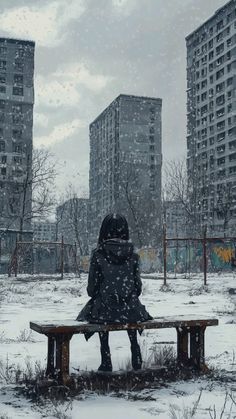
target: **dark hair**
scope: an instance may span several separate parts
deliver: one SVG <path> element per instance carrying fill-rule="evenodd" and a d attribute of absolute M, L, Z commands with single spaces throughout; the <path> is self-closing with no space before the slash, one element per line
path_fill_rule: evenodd
<path fill-rule="evenodd" d="M 126 218 L 122 215 L 114 213 L 111 213 L 106 216 L 103 221 L 101 226 L 99 235 L 98 242 L 99 245 L 106 240 L 110 239 L 117 238 L 125 240 L 129 240 L 129 231 L 128 224 Z"/>

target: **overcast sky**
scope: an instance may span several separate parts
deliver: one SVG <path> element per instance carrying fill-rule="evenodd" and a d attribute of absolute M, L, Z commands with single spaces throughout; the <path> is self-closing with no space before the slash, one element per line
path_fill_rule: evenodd
<path fill-rule="evenodd" d="M 80 193 L 88 189 L 89 146 L 88 125 L 119 93 L 159 97 L 163 99 L 163 160 L 177 158 L 184 155 L 186 148 L 186 58 L 185 37 L 215 12 L 216 9 L 224 5 L 227 0 L 50 0 L 0 0 L 0 36 L 6 36 L 32 40 L 36 41 L 35 65 L 34 145 L 50 147 L 60 162 L 62 173 L 57 182 L 60 192 L 70 181 Z"/>

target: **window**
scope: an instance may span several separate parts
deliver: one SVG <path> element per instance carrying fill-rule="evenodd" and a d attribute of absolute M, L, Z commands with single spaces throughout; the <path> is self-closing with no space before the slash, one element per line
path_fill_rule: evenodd
<path fill-rule="evenodd" d="M 209 96 L 210 98 L 213 97 L 214 93 L 214 89 L 212 88 L 210 88 L 209 91 Z"/>
<path fill-rule="evenodd" d="M 232 38 L 229 38 L 227 41 L 227 47 L 231 46 L 232 44 Z"/>
<path fill-rule="evenodd" d="M 205 104 L 202 108 L 201 106 L 201 115 L 203 115 L 207 112 L 208 108 L 207 104 L 206 106 Z"/>
<path fill-rule="evenodd" d="M 220 108 L 222 109 L 217 110 L 216 114 L 217 118 L 218 118 L 224 115 L 225 113 L 225 108 Z"/>
<path fill-rule="evenodd" d="M 212 74 L 210 77 L 210 83 L 211 85 L 214 81 L 214 76 Z"/>
<path fill-rule="evenodd" d="M 152 126 L 150 126 L 149 131 L 152 135 L 154 132 L 154 127 Z"/>
<path fill-rule="evenodd" d="M 222 158 L 217 159 L 217 165 L 219 166 L 225 164 L 225 157 L 220 157 Z"/>
<path fill-rule="evenodd" d="M 218 55 L 222 53 L 223 53 L 224 49 L 224 43 L 220 44 L 216 49 L 216 55 Z"/>
<path fill-rule="evenodd" d="M 234 154 L 229 155 L 229 161 L 232 162 L 230 161 L 235 161 L 236 159 L 236 153 L 232 153 Z"/>
<path fill-rule="evenodd" d="M 6 82 L 6 76 L 1 74 L 0 75 L 0 82 L 1 84 L 5 84 Z"/>
<path fill-rule="evenodd" d="M 216 27 L 217 31 L 221 30 L 223 28 L 224 24 L 223 23 L 223 18 L 222 20 L 218 22 Z"/>
<path fill-rule="evenodd" d="M 2 167 L 4 168 L 1 168 L 1 175 L 5 176 L 6 174 L 6 167 Z"/>
<path fill-rule="evenodd" d="M 203 101 L 207 99 L 207 92 L 204 92 L 201 96 L 201 100 Z"/>
<path fill-rule="evenodd" d="M 228 119 L 228 124 L 229 126 L 232 125 L 232 118 L 230 116 Z"/>
<path fill-rule="evenodd" d="M 217 141 L 219 142 L 225 139 L 225 132 L 223 132 L 217 135 Z"/>
<path fill-rule="evenodd" d="M 220 130 L 225 129 L 225 121 L 224 121 L 217 123 L 217 130 Z"/>
<path fill-rule="evenodd" d="M 4 86 L 0 86 L 0 93 L 6 93 L 6 87 Z"/>
<path fill-rule="evenodd" d="M 13 95 L 22 96 L 23 96 L 23 88 L 21 87 L 13 87 Z"/>
<path fill-rule="evenodd" d="M 213 48 L 213 39 L 211 39 L 208 44 L 209 49 Z"/>
<path fill-rule="evenodd" d="M 210 27 L 209 30 L 209 36 L 212 36 L 213 34 L 213 27 Z"/>
<path fill-rule="evenodd" d="M 219 66 L 223 64 L 224 62 L 224 56 L 222 56 L 216 60 L 216 65 Z"/>
<path fill-rule="evenodd" d="M 22 153 L 22 143 L 13 143 L 13 152 L 18 153 Z"/>
<path fill-rule="evenodd" d="M 209 65 L 209 72 L 213 71 L 214 67 L 214 65 L 215 64 L 211 63 Z"/>
<path fill-rule="evenodd" d="M 222 32 L 218 34 L 216 38 L 216 42 L 220 42 L 223 38 L 223 32 Z"/>
<path fill-rule="evenodd" d="M 201 72 L 201 76 L 204 77 L 207 75 L 207 67 L 206 67 L 202 69 Z"/>
<path fill-rule="evenodd" d="M 14 77 L 14 85 L 18 85 L 18 84 L 22 85 L 23 83 L 23 75 L 15 74 Z"/>
<path fill-rule="evenodd" d="M 222 145 L 217 147 L 217 151 L 218 153 L 222 153 L 225 152 L 225 145 Z"/>
<path fill-rule="evenodd" d="M 0 55 L 6 55 L 7 51 L 7 48 L 3 46 L 1 46 L 0 49 Z"/>
<path fill-rule="evenodd" d="M 218 93 L 222 91 L 223 89 L 224 91 L 225 83 L 226 82 L 223 82 L 216 85 L 216 93 Z"/>
<path fill-rule="evenodd" d="M 21 139 L 22 137 L 22 130 L 20 129 L 14 129 L 12 132 L 12 138 L 15 139 Z"/>
<path fill-rule="evenodd" d="M 226 60 L 230 60 L 231 58 L 231 51 L 228 51 L 226 55 Z"/>
<path fill-rule="evenodd" d="M 4 129 L 0 128 L 0 138 L 4 137 L 3 136 L 3 130 Z"/>
<path fill-rule="evenodd" d="M 5 152 L 5 141 L 0 141 L 0 152 Z"/>
<path fill-rule="evenodd" d="M 236 149 L 236 140 L 229 142 L 229 148 L 230 150 L 235 149 Z"/>
<path fill-rule="evenodd" d="M 229 104 L 227 108 L 228 113 L 232 112 L 232 104 Z"/>
<path fill-rule="evenodd" d="M 214 57 L 214 51 L 211 51 L 209 54 L 209 60 L 212 60 Z"/>
<path fill-rule="evenodd" d="M 210 145 L 213 145 L 214 143 L 214 137 L 210 137 L 209 140 Z"/>
<path fill-rule="evenodd" d="M 1 123 L 5 122 L 5 116 L 4 112 L 0 112 L 0 123 Z"/>
<path fill-rule="evenodd" d="M 227 96 L 228 100 L 232 98 L 232 91 L 228 91 L 227 94 Z"/>
<path fill-rule="evenodd" d="M 18 71 L 22 72 L 23 70 L 23 62 L 21 61 L 16 60 L 14 63 L 15 69 L 17 71 Z"/>
<path fill-rule="evenodd" d="M 227 86 L 229 86 L 233 84 L 233 78 L 231 77 L 227 79 Z"/>
<path fill-rule="evenodd" d="M 231 64 L 228 64 L 227 67 L 227 72 L 229 73 L 231 70 Z"/>
<path fill-rule="evenodd" d="M 4 60 L 0 60 L 0 70 L 6 71 L 6 61 Z"/>
<path fill-rule="evenodd" d="M 224 74 L 224 68 L 223 68 L 217 72 L 216 75 L 216 80 L 217 80 L 223 76 Z"/>
<path fill-rule="evenodd" d="M 214 101 L 210 101 L 209 104 L 209 109 L 212 110 L 214 106 Z"/>
<path fill-rule="evenodd" d="M 207 79 L 206 79 L 202 81 L 201 86 L 203 88 L 205 88 L 207 85 Z"/>
<path fill-rule="evenodd" d="M 7 156 L 2 156 L 1 160 L 2 164 L 6 164 L 7 160 Z"/>
<path fill-rule="evenodd" d="M 232 128 L 228 130 L 228 135 L 229 137 L 233 135 L 233 129 Z"/>
<path fill-rule="evenodd" d="M 212 122 L 214 121 L 214 113 L 211 113 L 209 116 L 209 121 Z"/>
<path fill-rule="evenodd" d="M 5 106 L 6 104 L 5 100 L 0 100 L 0 110 L 5 110 Z"/>
<path fill-rule="evenodd" d="M 216 105 L 219 105 L 217 106 L 224 104 L 225 102 L 225 95 L 224 94 L 216 98 Z"/>

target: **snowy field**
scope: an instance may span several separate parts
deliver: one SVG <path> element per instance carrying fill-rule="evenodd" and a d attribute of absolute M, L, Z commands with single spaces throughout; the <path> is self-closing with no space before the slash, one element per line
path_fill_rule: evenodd
<path fill-rule="evenodd" d="M 120 397 L 114 395 L 100 396 L 90 392 L 65 403 L 47 401 L 45 404 L 36 405 L 19 395 L 12 381 L 15 369 L 28 370 L 30 365 L 33 369 L 36 363 L 44 367 L 46 363 L 47 342 L 45 337 L 29 330 L 29 320 L 39 320 L 74 319 L 87 300 L 86 291 L 87 275 L 81 277 L 69 276 L 62 280 L 48 277 L 36 278 L 21 276 L 17 279 L 0 276 L 0 419 L 36 418 L 87 419 L 147 419 L 156 418 L 187 419 L 193 417 L 199 419 L 209 418 L 220 419 L 236 418 L 236 353 L 235 349 L 236 335 L 236 297 L 229 293 L 229 288 L 236 288 L 236 274 L 223 274 L 219 275 L 209 275 L 207 290 L 202 286 L 203 280 L 201 274 L 193 275 L 190 280 L 180 276 L 176 279 L 169 279 L 169 289 L 165 292 L 161 289 L 162 281 L 154 276 L 143 278 L 143 290 L 142 301 L 154 317 L 169 315 L 199 315 L 219 318 L 219 326 L 206 328 L 206 360 L 209 367 L 214 368 L 216 376 L 222 375 L 222 381 L 204 377 L 171 383 L 157 390 L 147 389 L 137 394 L 128 393 Z M 87 343 L 83 336 L 76 335 L 71 342 L 71 372 L 78 370 L 96 370 L 100 362 L 98 337 L 94 335 Z M 160 331 L 145 331 L 140 339 L 144 359 L 149 359 L 153 344 L 162 345 L 171 345 L 176 349 L 176 332 L 170 328 Z M 126 332 L 113 332 L 110 336 L 113 370 L 123 368 L 130 356 L 130 351 Z M 194 417 L 191 410 L 200 396 Z"/>

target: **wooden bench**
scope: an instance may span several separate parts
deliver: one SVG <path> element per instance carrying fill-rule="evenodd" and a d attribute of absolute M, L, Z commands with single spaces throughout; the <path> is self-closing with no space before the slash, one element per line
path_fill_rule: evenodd
<path fill-rule="evenodd" d="M 39 333 L 46 335 L 48 339 L 48 347 L 46 375 L 57 379 L 60 383 L 65 384 L 70 381 L 69 370 L 69 357 L 70 353 L 69 348 L 70 340 L 74 334 L 83 334 L 87 332 L 112 331 L 117 331 L 131 329 L 141 330 L 152 329 L 175 328 L 177 332 L 177 361 L 180 366 L 194 366 L 197 370 L 202 371 L 206 370 L 205 359 L 205 349 L 204 335 L 207 326 L 211 326 L 218 325 L 218 319 L 197 318 L 182 316 L 177 318 L 169 317 L 161 318 L 157 318 L 150 321 L 133 324 L 97 324 L 83 323 L 75 321 L 57 321 L 52 323 L 48 322 L 30 322 L 30 328 Z"/>

